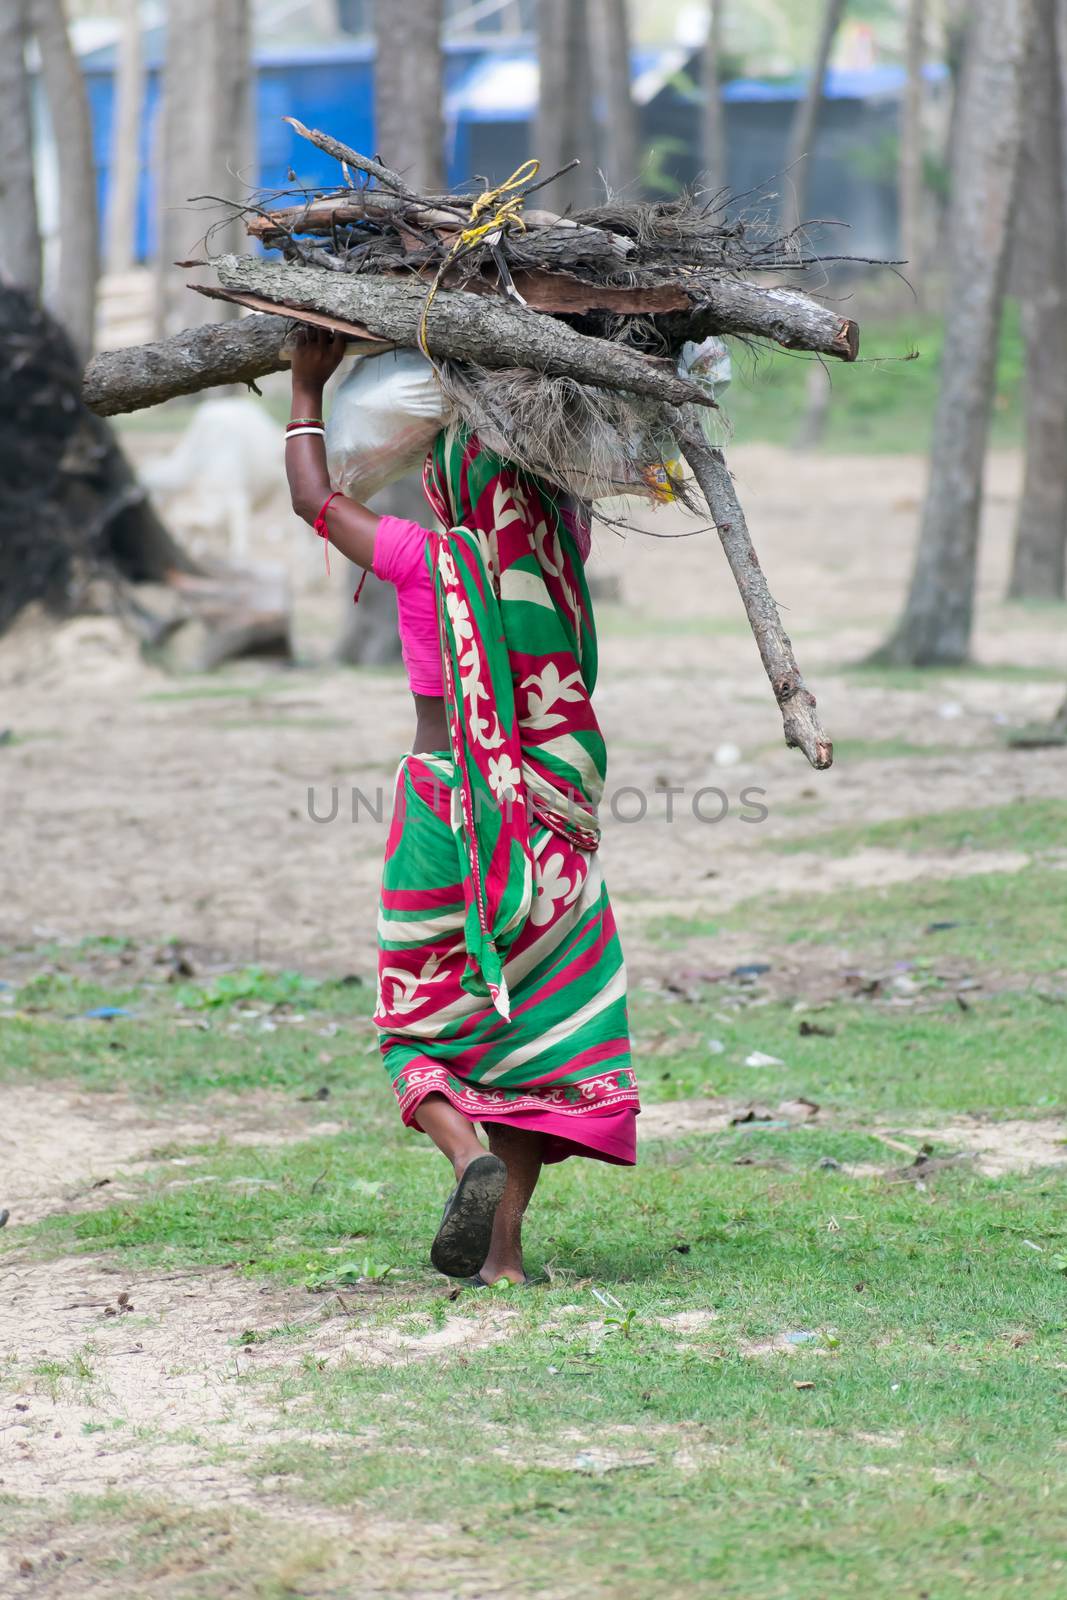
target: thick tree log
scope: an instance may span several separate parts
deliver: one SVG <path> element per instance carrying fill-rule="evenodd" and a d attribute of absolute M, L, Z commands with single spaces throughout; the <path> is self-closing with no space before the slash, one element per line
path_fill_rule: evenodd
<path fill-rule="evenodd" d="M 502 298 L 498 301 L 462 291 L 440 291 L 432 301 L 426 322 L 430 352 L 441 358 L 472 361 L 489 368 L 523 366 L 616 391 L 644 394 L 670 404 L 713 403 L 696 385 L 677 376 L 671 363 L 638 354 L 622 345 L 579 334 L 560 321 L 521 310 Z M 363 275 L 326 274 L 315 268 L 225 255 L 212 263 L 222 286 L 276 301 L 281 316 L 308 310 L 339 316 L 402 346 L 415 346 L 427 299 L 427 287 L 420 282 Z"/>
<path fill-rule="evenodd" d="M 682 449 L 706 499 L 732 573 L 740 591 L 760 656 L 782 713 L 786 745 L 800 749 L 814 768 L 821 770 L 832 766 L 833 745 L 820 724 L 815 697 L 805 684 L 749 534 L 747 524 L 722 452 L 708 446 L 695 416 L 690 412 L 677 419 L 677 430 Z"/>
<path fill-rule="evenodd" d="M 798 291 L 783 287 L 766 287 L 705 270 L 681 279 L 692 290 L 697 306 L 692 314 L 680 314 L 678 322 L 685 318 L 684 337 L 699 340 L 712 333 L 768 339 L 786 349 L 816 353 L 851 362 L 857 359 L 860 346 L 860 325 Z"/>
<path fill-rule="evenodd" d="M 156 343 L 105 352 L 94 357 L 86 367 L 82 396 L 89 409 L 104 416 L 142 409 L 180 395 L 223 384 L 251 382 L 288 365 L 279 353 L 286 331 L 285 322 L 275 315 L 250 316 L 238 322 L 207 325 L 183 331 Z"/>

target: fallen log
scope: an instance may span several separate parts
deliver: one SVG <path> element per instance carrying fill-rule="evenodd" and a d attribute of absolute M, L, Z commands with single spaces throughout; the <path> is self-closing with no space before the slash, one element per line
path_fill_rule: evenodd
<path fill-rule="evenodd" d="M 833 745 L 819 721 L 815 697 L 806 686 L 757 555 L 722 451 L 708 446 L 695 414 L 688 410 L 675 418 L 676 433 L 685 457 L 705 497 L 729 565 L 740 592 L 759 653 L 782 714 L 786 745 L 801 750 L 814 769 L 823 770 L 833 765 Z"/>
<path fill-rule="evenodd" d="M 580 334 L 564 323 L 517 308 L 511 302 L 457 290 L 442 290 L 434 297 L 426 315 L 427 344 L 434 357 L 476 362 L 486 368 L 525 367 L 611 390 L 645 395 L 669 404 L 714 404 L 700 387 L 678 376 L 671 361 L 645 356 L 624 345 Z M 397 345 L 416 346 L 427 303 L 427 286 L 419 280 L 325 273 L 317 268 L 227 255 L 212 263 L 223 288 L 254 294 L 276 303 L 281 317 L 313 311 L 357 323 Z"/>

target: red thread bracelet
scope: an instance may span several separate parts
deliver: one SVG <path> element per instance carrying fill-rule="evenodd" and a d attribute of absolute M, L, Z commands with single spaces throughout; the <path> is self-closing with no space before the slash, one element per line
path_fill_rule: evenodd
<path fill-rule="evenodd" d="M 315 531 L 324 541 L 325 560 L 327 577 L 330 575 L 329 540 L 329 533 L 326 522 L 326 513 L 332 501 L 340 495 L 342 491 L 334 491 L 325 501 L 313 525 Z"/>

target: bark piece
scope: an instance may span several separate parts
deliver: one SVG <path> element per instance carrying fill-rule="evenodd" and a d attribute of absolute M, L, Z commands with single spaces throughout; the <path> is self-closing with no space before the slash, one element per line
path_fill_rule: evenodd
<path fill-rule="evenodd" d="M 820 724 L 815 696 L 806 686 L 758 558 L 723 453 L 707 445 L 697 419 L 690 412 L 679 419 L 678 434 L 684 454 L 705 497 L 733 575 L 740 592 L 761 659 L 782 714 L 786 745 L 801 750 L 814 769 L 823 770 L 833 765 L 833 744 Z"/>
<path fill-rule="evenodd" d="M 293 315 L 293 320 L 341 332 L 356 340 L 377 345 L 383 349 L 394 348 L 390 341 L 381 339 L 359 324 L 340 318 L 309 311 L 303 311 Z M 257 312 L 267 312 L 277 317 L 278 311 L 275 303 L 259 295 L 223 289 L 217 286 L 195 284 L 189 286 L 195 292 L 208 298 L 221 299 Z"/>

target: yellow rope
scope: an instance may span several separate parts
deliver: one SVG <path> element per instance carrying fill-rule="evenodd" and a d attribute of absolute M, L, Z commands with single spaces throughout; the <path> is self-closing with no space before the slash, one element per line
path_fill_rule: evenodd
<path fill-rule="evenodd" d="M 531 158 L 502 183 L 481 193 L 472 203 L 467 227 L 460 232 L 436 274 L 423 307 L 418 334 L 418 346 L 426 356 L 430 356 L 427 340 L 427 321 L 430 308 L 446 273 L 458 258 L 478 244 L 489 234 L 512 223 L 525 232 L 525 223 L 521 214 L 525 196 L 520 189 L 540 171 L 540 161 Z M 491 208 L 494 212 L 488 220 L 480 220 Z"/>

